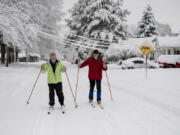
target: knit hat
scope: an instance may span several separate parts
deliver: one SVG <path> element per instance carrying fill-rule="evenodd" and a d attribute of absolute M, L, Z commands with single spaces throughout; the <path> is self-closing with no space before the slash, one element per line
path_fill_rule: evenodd
<path fill-rule="evenodd" d="M 100 52 L 98 50 L 94 50 L 92 54 L 99 54 Z"/>

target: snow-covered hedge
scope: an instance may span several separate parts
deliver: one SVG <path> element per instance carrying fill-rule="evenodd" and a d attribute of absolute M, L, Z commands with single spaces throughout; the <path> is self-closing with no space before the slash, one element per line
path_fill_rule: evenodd
<path fill-rule="evenodd" d="M 150 38 L 131 38 L 127 40 L 120 40 L 119 43 L 117 43 L 110 45 L 107 52 L 107 56 L 109 60 L 113 59 L 113 61 L 123 60 L 134 57 L 144 57 L 144 53 L 143 55 L 142 53 L 139 48 L 141 48 L 139 47 L 145 44 L 149 46 L 154 50 L 154 45 L 155 45 L 152 41 L 157 37 L 152 37 Z"/>
<path fill-rule="evenodd" d="M 112 58 L 116 60 L 114 61 L 117 61 L 121 59 L 123 60 L 134 57 L 138 57 L 142 56 L 142 53 L 140 51 L 138 46 L 124 45 L 116 44 L 114 44 L 110 46 L 107 52 L 108 59 L 112 59 Z"/>

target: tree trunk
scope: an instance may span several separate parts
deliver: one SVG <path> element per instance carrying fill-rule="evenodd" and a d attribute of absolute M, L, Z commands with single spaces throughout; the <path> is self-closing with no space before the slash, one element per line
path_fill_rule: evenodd
<path fill-rule="evenodd" d="M 8 46 L 6 46 L 6 67 L 8 67 L 9 63 L 10 50 Z"/>
<path fill-rule="evenodd" d="M 12 51 L 12 62 L 16 61 L 15 60 L 15 54 L 14 50 L 15 50 L 13 46 Z"/>
<path fill-rule="evenodd" d="M 10 47 L 8 47 L 9 55 L 9 65 L 11 63 L 12 57 L 12 51 Z"/>
<path fill-rule="evenodd" d="M 15 55 L 16 53 L 15 57 L 16 63 L 18 60 L 18 49 L 19 48 L 15 47 Z"/>
<path fill-rule="evenodd" d="M 11 63 L 14 62 L 14 48 L 12 46 L 11 51 Z"/>
<path fill-rule="evenodd" d="M 4 64 L 5 64 L 5 55 L 6 51 L 5 46 L 4 44 L 1 44 L 1 63 Z"/>

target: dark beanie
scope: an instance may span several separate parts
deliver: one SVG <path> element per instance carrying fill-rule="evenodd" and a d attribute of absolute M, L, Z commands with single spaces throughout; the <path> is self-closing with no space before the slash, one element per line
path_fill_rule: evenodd
<path fill-rule="evenodd" d="M 94 54 L 98 54 L 101 53 L 97 50 L 94 50 L 93 53 Z"/>

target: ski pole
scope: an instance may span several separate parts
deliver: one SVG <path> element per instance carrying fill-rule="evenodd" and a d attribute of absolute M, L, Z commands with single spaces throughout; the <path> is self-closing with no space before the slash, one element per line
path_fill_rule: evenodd
<path fill-rule="evenodd" d="M 73 100 L 74 100 L 75 108 L 79 107 L 78 106 L 76 103 L 75 99 L 72 88 L 70 82 L 67 72 L 67 70 L 65 73 L 69 84 L 70 90 L 72 94 Z"/>
<path fill-rule="evenodd" d="M 75 101 L 76 103 L 77 92 L 78 84 L 79 76 L 79 72 L 80 68 L 78 67 L 77 79 L 75 92 Z"/>
<path fill-rule="evenodd" d="M 109 81 L 107 73 L 107 71 L 104 72 L 106 72 L 106 76 L 108 84 L 110 94 L 111 98 L 112 102 L 113 100 L 112 93 Z"/>
<path fill-rule="evenodd" d="M 26 103 L 29 104 L 30 99 L 33 93 L 35 87 L 40 76 L 41 72 L 41 69 L 38 75 L 34 85 L 32 89 L 28 99 Z"/>

